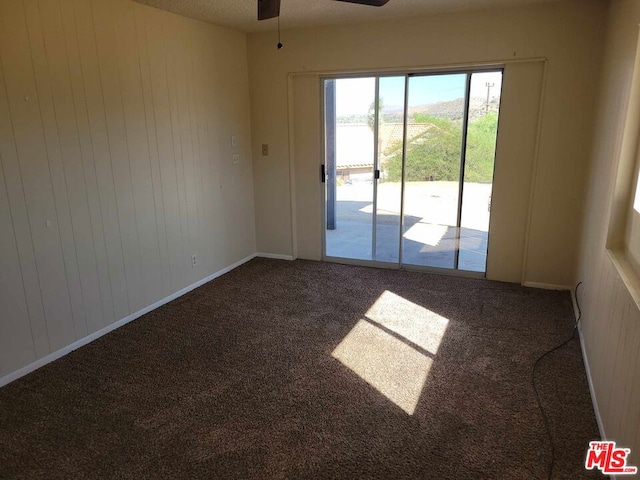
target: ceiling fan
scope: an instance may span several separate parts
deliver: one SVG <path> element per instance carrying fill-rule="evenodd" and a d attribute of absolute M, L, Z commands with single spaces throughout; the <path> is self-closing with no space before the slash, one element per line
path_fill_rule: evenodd
<path fill-rule="evenodd" d="M 279 16 L 281 0 L 258 0 L 258 20 L 265 20 Z M 335 0 L 339 1 L 359 4 L 378 7 L 385 5 L 390 0 Z"/>

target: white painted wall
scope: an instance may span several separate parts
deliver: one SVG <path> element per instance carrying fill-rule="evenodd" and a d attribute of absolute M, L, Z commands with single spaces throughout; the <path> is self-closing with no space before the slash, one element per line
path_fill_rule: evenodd
<path fill-rule="evenodd" d="M 531 155 L 530 135 L 524 133 L 531 123 L 537 128 L 537 113 L 529 113 L 533 99 L 538 100 L 534 83 L 511 82 L 507 76 L 516 74 L 516 63 L 506 72 L 502 114 L 510 115 L 511 121 L 500 126 L 501 130 L 496 173 L 503 185 L 492 207 L 505 209 L 503 221 L 492 227 L 489 260 L 504 262 L 493 267 L 491 278 L 510 281 L 570 285 L 576 265 L 580 220 L 597 85 L 593 80 L 599 69 L 607 3 L 599 0 L 579 0 L 520 7 L 445 14 L 400 20 L 284 31 L 282 35 L 283 50 L 276 50 L 277 37 L 273 32 L 250 34 L 248 38 L 253 144 L 255 182 L 257 244 L 259 251 L 290 255 L 297 248 L 306 255 L 317 252 L 318 238 L 313 245 L 293 245 L 293 239 L 312 240 L 308 228 L 318 231 L 320 223 L 315 197 L 320 189 L 309 184 L 292 185 L 298 172 L 290 171 L 290 156 L 294 165 L 320 162 L 319 142 L 306 130 L 319 121 L 317 113 L 299 117 L 309 100 L 298 108 L 295 104 L 293 78 L 325 72 L 413 68 L 533 59 L 543 57 L 548 59 L 537 167 L 533 170 L 527 157 Z M 313 227 L 296 225 L 296 212 L 301 205 L 291 206 L 292 187 L 296 192 L 296 202 L 308 201 L 309 205 L 298 218 L 313 223 Z M 292 136 L 298 131 L 310 140 L 304 152 L 291 150 L 303 146 Z M 261 144 L 270 144 L 270 156 L 261 156 Z M 317 180 L 317 169 L 312 176 L 304 172 L 304 178 Z"/>
<path fill-rule="evenodd" d="M 241 33 L 191 20 L 125 0 L 14 0 L 0 3 L 0 377 L 76 342 L 254 253 L 255 241 L 246 37 Z M 231 135 L 237 135 L 241 163 L 231 164 Z M 197 254 L 198 266 L 191 267 L 191 254 Z"/>

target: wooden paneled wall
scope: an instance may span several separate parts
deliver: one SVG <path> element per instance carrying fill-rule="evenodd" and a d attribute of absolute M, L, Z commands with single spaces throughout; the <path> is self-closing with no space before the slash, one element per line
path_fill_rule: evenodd
<path fill-rule="evenodd" d="M 640 311 L 610 259 L 604 254 L 594 266 L 598 273 L 596 277 L 590 278 L 591 288 L 585 290 L 583 312 L 582 333 L 596 400 L 604 433 L 608 439 L 616 441 L 620 446 L 631 449 L 632 454 L 629 464 L 640 465 Z"/>
<path fill-rule="evenodd" d="M 640 3 L 635 0 L 613 0 L 610 5 L 604 63 L 599 73 L 602 79 L 595 133 L 590 141 L 592 152 L 589 168 L 589 182 L 585 187 L 582 234 L 579 249 L 579 268 L 575 280 L 584 282 L 578 295 L 582 308 L 582 334 L 593 387 L 603 429 L 607 438 L 616 441 L 620 446 L 631 449 L 630 464 L 640 466 L 640 310 L 620 272 L 626 270 L 618 268 L 606 248 L 613 204 L 620 201 L 620 193 L 614 191 L 620 159 L 623 134 L 625 130 L 638 40 L 640 16 Z"/>
<path fill-rule="evenodd" d="M 255 252 L 255 243 L 246 46 L 245 34 L 183 18 L 126 0 L 3 0 L 0 4 L 0 378 L 121 319 Z M 232 164 L 231 152 L 240 152 L 240 164 Z M 237 147 L 231 146 L 231 134 L 237 137 Z M 192 255 L 197 255 L 197 266 L 192 266 Z"/>

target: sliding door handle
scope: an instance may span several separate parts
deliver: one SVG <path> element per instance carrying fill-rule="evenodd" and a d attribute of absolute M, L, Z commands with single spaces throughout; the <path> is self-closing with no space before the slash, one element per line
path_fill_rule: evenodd
<path fill-rule="evenodd" d="M 321 183 L 325 183 L 326 182 L 326 178 L 325 165 L 323 164 L 321 164 L 320 169 L 320 179 Z"/>

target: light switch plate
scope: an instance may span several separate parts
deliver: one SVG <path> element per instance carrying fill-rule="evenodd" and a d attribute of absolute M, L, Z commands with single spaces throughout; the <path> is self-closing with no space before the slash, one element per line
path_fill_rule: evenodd
<path fill-rule="evenodd" d="M 231 138 L 231 144 L 232 148 L 238 147 L 237 146 L 237 137 L 234 135 L 232 135 Z"/>

